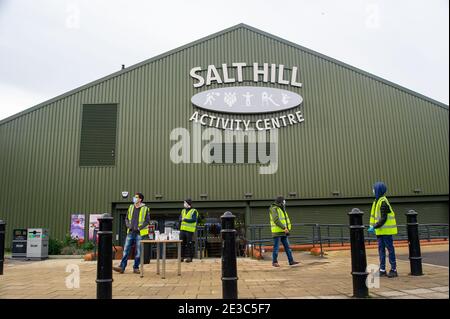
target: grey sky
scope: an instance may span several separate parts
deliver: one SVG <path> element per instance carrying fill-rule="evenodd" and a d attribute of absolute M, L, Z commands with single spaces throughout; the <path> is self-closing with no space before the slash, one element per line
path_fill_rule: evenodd
<path fill-rule="evenodd" d="M 77 87 L 119 70 L 122 64 L 131 65 L 239 23 L 244 23 L 329 56 L 418 92 L 448 105 L 449 99 L 449 0 L 414 1 L 371 1 L 355 0 L 341 1 L 327 0 L 305 1 L 260 1 L 230 0 L 223 2 L 208 0 L 173 1 L 49 0 L 0 0 L 0 120 Z"/>

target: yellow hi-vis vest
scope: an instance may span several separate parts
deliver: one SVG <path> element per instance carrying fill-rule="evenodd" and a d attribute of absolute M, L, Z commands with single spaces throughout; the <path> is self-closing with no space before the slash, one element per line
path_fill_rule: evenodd
<path fill-rule="evenodd" d="M 276 206 L 272 206 L 271 209 L 274 207 L 277 209 L 278 217 L 281 223 L 290 230 L 291 230 L 291 222 L 287 212 L 283 212 L 281 208 Z M 272 234 L 273 233 L 281 233 L 285 230 L 276 225 L 272 218 L 272 215 L 269 210 L 271 229 Z"/>
<path fill-rule="evenodd" d="M 182 221 L 181 225 L 180 230 L 185 231 L 191 232 L 195 232 L 197 223 L 197 221 L 193 222 L 189 222 L 183 221 L 184 218 L 189 219 L 191 219 L 194 212 L 197 212 L 196 209 L 192 208 L 188 211 L 185 210 L 187 209 L 183 209 L 181 213 Z M 198 212 L 197 214 L 197 220 L 198 218 Z"/>
<path fill-rule="evenodd" d="M 149 209 L 147 206 L 143 206 L 140 208 L 138 222 L 138 227 L 141 227 L 143 224 L 145 220 L 147 212 L 148 213 L 149 213 Z M 131 222 L 132 218 L 134 209 L 134 205 L 130 205 L 128 211 L 128 215 L 127 217 L 131 224 Z M 149 232 L 148 227 L 146 227 L 140 230 L 140 236 L 145 236 L 149 234 Z M 128 228 L 127 235 L 130 231 Z"/>
<path fill-rule="evenodd" d="M 386 221 L 384 225 L 380 227 L 375 229 L 375 235 L 395 235 L 398 233 L 396 221 L 394 212 L 386 197 L 384 196 L 377 199 L 379 200 L 374 200 L 371 211 L 370 221 L 370 225 L 373 226 L 378 223 L 381 218 L 381 206 L 384 201 L 389 207 L 390 212 L 388 213 Z"/>

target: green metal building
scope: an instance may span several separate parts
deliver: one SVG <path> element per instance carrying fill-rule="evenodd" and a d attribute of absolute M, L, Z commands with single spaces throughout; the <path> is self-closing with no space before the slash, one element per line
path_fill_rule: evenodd
<path fill-rule="evenodd" d="M 71 214 L 86 214 L 111 213 L 115 218 L 115 241 L 121 241 L 124 229 L 122 222 L 131 199 L 122 198 L 121 192 L 142 192 L 151 209 L 152 219 L 160 221 L 177 220 L 185 197 L 192 197 L 197 208 L 209 217 L 217 217 L 227 210 L 233 211 L 244 225 L 268 223 L 268 207 L 276 195 L 285 194 L 291 219 L 298 223 L 348 223 L 347 213 L 354 207 L 361 208 L 367 221 L 372 201 L 372 184 L 380 179 L 388 185 L 388 195 L 401 223 L 405 222 L 404 213 L 409 209 L 416 209 L 421 223 L 448 223 L 449 177 L 449 121 L 448 106 L 400 86 L 321 54 L 244 24 L 240 24 L 137 64 L 85 85 L 0 121 L 0 218 L 7 222 L 7 243 L 11 241 L 11 233 L 14 228 L 48 227 L 52 236 L 61 238 L 69 232 Z M 190 153 L 187 161 L 178 163 L 170 157 L 178 141 L 171 138 L 178 127 L 190 132 L 190 148 L 196 147 L 193 116 L 206 114 L 202 132 L 210 126 L 211 117 L 246 120 L 254 124 L 261 118 L 271 125 L 283 118 L 290 121 L 278 129 L 277 154 L 277 171 L 272 174 L 259 174 L 264 164 L 247 160 L 239 164 L 234 156 L 230 163 L 208 163 Z M 194 95 L 238 86 L 285 90 L 302 97 L 302 102 L 294 108 L 260 114 L 211 111 L 192 103 Z M 282 105 L 267 94 L 265 103 Z M 296 114 L 294 124 L 288 114 Z M 249 154 L 248 144 L 244 153 Z"/>

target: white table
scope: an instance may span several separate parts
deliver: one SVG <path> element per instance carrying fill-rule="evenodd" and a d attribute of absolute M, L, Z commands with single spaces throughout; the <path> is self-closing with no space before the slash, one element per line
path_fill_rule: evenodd
<path fill-rule="evenodd" d="M 182 275 L 181 274 L 181 246 L 182 240 L 141 240 L 140 245 L 141 243 L 141 248 L 140 271 L 140 277 L 142 278 L 144 274 L 144 256 L 145 252 L 144 247 L 145 244 L 156 244 L 157 252 L 157 274 L 160 274 L 160 250 L 159 248 L 162 243 L 162 270 L 161 277 L 165 280 L 166 260 L 166 244 L 171 243 L 177 243 L 178 261 L 178 276 Z"/>

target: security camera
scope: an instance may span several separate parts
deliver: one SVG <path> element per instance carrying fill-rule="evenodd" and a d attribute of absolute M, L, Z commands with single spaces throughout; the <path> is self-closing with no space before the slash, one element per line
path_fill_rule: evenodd
<path fill-rule="evenodd" d="M 128 198 L 129 192 L 127 191 L 122 191 L 122 193 L 121 194 L 123 199 L 124 199 Z"/>

